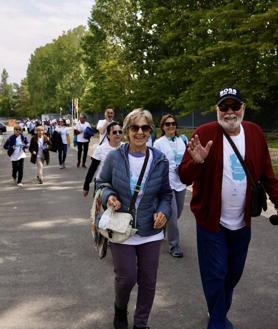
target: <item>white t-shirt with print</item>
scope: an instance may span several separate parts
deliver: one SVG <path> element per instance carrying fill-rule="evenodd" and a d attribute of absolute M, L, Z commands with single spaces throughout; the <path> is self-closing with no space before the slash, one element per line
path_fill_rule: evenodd
<path fill-rule="evenodd" d="M 130 184 L 131 194 L 133 195 L 135 187 L 139 177 L 145 158 L 145 156 L 139 157 L 129 154 L 128 157 L 130 169 Z M 146 237 L 142 237 L 137 234 L 129 238 L 121 244 L 132 245 L 138 245 L 150 242 L 162 240 L 164 239 L 164 235 L 163 230 L 157 234 L 150 236 Z M 136 199 L 135 208 L 137 208 L 143 195 L 146 179 L 148 176 L 151 165 L 153 159 L 153 155 L 151 149 L 150 151 L 148 163 L 141 184 L 141 189 Z"/>
<path fill-rule="evenodd" d="M 62 143 L 65 144 L 67 144 L 67 135 L 69 135 L 68 128 L 66 127 L 56 127 L 55 131 L 56 130 L 59 134 L 60 133 L 62 139 Z"/>
<path fill-rule="evenodd" d="M 75 129 L 78 130 L 80 132 L 77 136 L 77 142 L 88 143 L 89 141 L 89 140 L 84 138 L 84 132 L 87 127 L 90 127 L 91 128 L 90 124 L 88 122 L 82 123 L 80 121 L 76 124 Z"/>
<path fill-rule="evenodd" d="M 10 157 L 10 160 L 13 161 L 17 161 L 23 158 L 26 158 L 26 154 L 23 150 L 24 143 L 23 145 L 22 141 L 20 134 L 16 139 L 15 147 L 14 151 Z"/>
<path fill-rule="evenodd" d="M 184 141 L 181 137 L 175 137 L 173 141 L 169 139 L 165 136 L 162 136 L 154 142 L 154 147 L 161 151 L 165 155 L 169 162 L 169 180 L 171 188 L 176 191 L 180 192 L 186 189 L 186 185 L 182 183 L 176 171 L 177 168 L 181 162 L 186 148 Z"/>
<path fill-rule="evenodd" d="M 220 223 L 225 227 L 231 230 L 236 230 L 245 226 L 244 215 L 244 211 L 245 205 L 247 184 L 246 175 L 242 166 L 226 137 L 223 135 L 223 174 L 222 183 L 221 206 L 222 204 Z M 243 127 L 241 126 L 239 135 L 231 137 L 243 158 L 245 157 L 245 136 Z"/>

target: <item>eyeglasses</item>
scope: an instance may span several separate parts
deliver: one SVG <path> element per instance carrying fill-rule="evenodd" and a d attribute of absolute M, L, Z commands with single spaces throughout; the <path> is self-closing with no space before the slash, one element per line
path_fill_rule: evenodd
<path fill-rule="evenodd" d="M 116 130 L 112 131 L 113 136 L 114 135 L 118 135 L 119 134 L 120 135 L 124 132 L 121 130 Z"/>
<path fill-rule="evenodd" d="M 14 128 L 14 131 L 20 131 L 22 129 L 16 128 Z"/>
<path fill-rule="evenodd" d="M 242 103 L 238 102 L 234 102 L 230 104 L 224 103 L 219 104 L 218 107 L 221 112 L 227 112 L 230 108 L 233 111 L 237 111 L 241 109 Z"/>
<path fill-rule="evenodd" d="M 172 122 L 165 122 L 164 124 L 166 127 L 175 126 L 178 124 L 174 121 Z"/>
<path fill-rule="evenodd" d="M 143 133 L 150 132 L 152 128 L 150 127 L 152 126 L 146 125 L 141 125 L 143 126 L 136 125 L 132 125 L 128 128 L 133 132 L 136 133 L 141 129 Z"/>

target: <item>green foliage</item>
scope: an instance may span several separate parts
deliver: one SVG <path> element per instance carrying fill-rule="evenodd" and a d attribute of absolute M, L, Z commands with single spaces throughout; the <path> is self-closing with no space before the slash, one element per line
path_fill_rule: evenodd
<path fill-rule="evenodd" d="M 84 27 L 80 26 L 71 30 L 59 37 L 51 43 L 37 49 L 31 57 L 27 72 L 27 78 L 28 90 L 30 97 L 31 112 L 36 113 L 36 115 L 46 112 L 59 112 L 60 106 L 65 110 L 70 103 L 72 98 L 77 98 L 81 97 L 84 91 L 85 82 L 84 71 L 84 67 L 82 63 L 80 51 L 80 42 L 85 33 Z"/>
<path fill-rule="evenodd" d="M 82 44 L 84 58 L 90 77 L 90 86 L 86 93 L 87 102 L 94 105 L 96 111 L 102 110 L 104 104 L 114 102 L 119 107 L 125 106 L 129 108 L 142 105 L 154 112 L 163 110 L 177 109 L 184 113 L 188 113 L 195 109 L 204 109 L 208 111 L 215 102 L 215 95 L 222 86 L 230 85 L 238 87 L 246 97 L 248 108 L 259 113 L 263 110 L 271 113 L 277 106 L 276 94 L 277 88 L 277 31 L 278 9 L 275 1 L 240 0 L 232 1 L 199 1 L 157 0 L 153 1 L 143 0 L 118 1 L 112 0 L 97 0 L 90 17 L 89 32 Z M 116 84 L 113 79 L 118 79 Z"/>
<path fill-rule="evenodd" d="M 6 69 L 4 68 L 1 74 L 0 89 L 0 116 L 14 116 L 14 109 L 16 102 L 17 91 L 18 85 L 16 84 L 12 84 L 8 83 L 8 73 Z"/>
<path fill-rule="evenodd" d="M 45 112 L 57 112 L 61 106 L 64 110 L 73 98 L 80 98 L 81 110 L 88 112 L 101 112 L 109 104 L 113 104 L 119 116 L 123 116 L 130 109 L 142 106 L 152 111 L 156 119 L 160 117 L 162 112 L 174 110 L 182 115 L 194 110 L 203 111 L 210 111 L 215 103 L 215 95 L 220 88 L 230 85 L 240 88 L 247 101 L 247 114 L 265 127 L 274 126 L 278 119 L 277 102 L 276 96 L 278 87 L 277 71 L 278 7 L 277 2 L 269 0 L 214 0 L 210 1 L 174 0 L 96 0 L 91 12 L 88 32 L 81 26 L 64 34 L 49 44 L 37 49 L 31 57 L 26 78 L 18 88 L 10 85 L 8 89 L 3 75 L 0 90 L 0 111 L 4 112 L 13 107 L 19 113 L 28 113 L 35 115 Z"/>

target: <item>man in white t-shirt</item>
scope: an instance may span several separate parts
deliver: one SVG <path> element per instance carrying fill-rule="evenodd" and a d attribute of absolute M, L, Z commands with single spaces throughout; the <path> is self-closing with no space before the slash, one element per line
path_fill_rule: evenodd
<path fill-rule="evenodd" d="M 106 130 L 108 125 L 114 120 L 115 112 L 114 114 L 114 109 L 110 106 L 108 106 L 105 111 L 104 113 L 105 119 L 101 120 L 98 121 L 96 129 L 99 131 L 100 138 L 99 141 L 100 144 L 108 142 L 106 134 Z"/>
<path fill-rule="evenodd" d="M 86 115 L 84 114 L 80 114 L 79 120 L 74 129 L 74 134 L 77 135 L 77 142 L 78 152 L 77 159 L 78 159 L 77 163 L 77 167 L 80 167 L 81 161 L 82 152 L 83 152 L 82 163 L 82 167 L 86 169 L 86 162 L 88 150 L 89 142 L 89 140 L 84 138 L 84 132 L 87 127 L 91 128 L 91 126 L 86 120 Z"/>
<path fill-rule="evenodd" d="M 188 144 L 187 150 L 179 168 L 179 174 L 182 182 L 188 185 L 193 184 L 193 191 L 191 203 L 191 209 L 195 216 L 197 223 L 197 238 L 199 265 L 203 288 L 207 303 L 209 316 L 207 329 L 234 329 L 227 316 L 232 303 L 233 291 L 240 279 L 244 269 L 249 244 L 251 237 L 251 227 L 253 186 L 229 141 L 231 138 L 255 182 L 262 182 L 274 205 L 278 210 L 278 181 L 273 172 L 269 151 L 262 131 L 259 126 L 251 122 L 243 121 L 245 110 L 245 105 L 239 90 L 229 86 L 219 91 L 216 107 L 217 121 L 202 125 L 197 128 Z"/>

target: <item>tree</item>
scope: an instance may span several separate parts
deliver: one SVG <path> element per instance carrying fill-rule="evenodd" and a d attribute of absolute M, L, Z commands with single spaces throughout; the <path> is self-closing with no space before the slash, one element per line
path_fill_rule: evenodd
<path fill-rule="evenodd" d="M 2 71 L 1 75 L 0 88 L 0 115 L 9 117 L 13 108 L 13 87 L 12 85 L 8 83 L 8 73 L 5 67 Z"/>
<path fill-rule="evenodd" d="M 89 33 L 85 35 L 82 43 L 83 55 L 83 59 L 86 65 L 86 69 L 88 78 L 88 82 L 83 96 L 80 103 L 91 111 L 101 112 L 108 104 L 112 104 L 119 109 L 123 109 L 129 106 L 130 82 L 131 78 L 130 67 L 130 63 L 126 61 L 123 55 L 125 49 L 120 37 L 125 29 L 124 17 L 130 13 L 130 1 L 116 0 L 109 1 L 105 0 L 103 1 L 97 1 L 92 11 L 92 15 L 89 21 Z"/>
<path fill-rule="evenodd" d="M 276 96 L 277 84 L 277 32 L 276 25 L 278 13 L 277 3 L 269 0 L 237 0 L 232 2 L 227 0 L 210 1 L 146 0 L 128 1 L 98 0 L 93 8 L 89 23 L 89 31 L 82 45 L 87 71 L 90 76 L 90 82 L 85 94 L 87 100 L 99 110 L 106 99 L 109 103 L 115 94 L 119 96 L 114 99 L 119 105 L 121 96 L 127 107 L 142 105 L 155 113 L 164 110 L 177 110 L 184 114 L 196 109 L 209 111 L 215 102 L 216 92 L 225 85 L 234 85 L 240 88 L 246 97 L 248 108 L 258 113 L 262 110 L 272 112 L 277 106 Z M 117 72 L 121 72 L 118 84 L 112 84 Z"/>
<path fill-rule="evenodd" d="M 51 43 L 36 49 L 34 53 L 31 57 L 27 72 L 27 79 L 28 89 L 30 96 L 31 111 L 37 115 L 46 112 L 59 112 L 59 107 L 67 108 L 70 103 L 72 98 L 80 98 L 83 94 L 85 83 L 82 62 L 80 52 L 80 41 L 85 32 L 84 26 L 80 26 L 71 30 L 59 37 Z"/>
<path fill-rule="evenodd" d="M 30 102 L 30 95 L 29 93 L 27 80 L 26 78 L 21 81 L 20 87 L 19 85 L 16 92 L 16 99 L 14 109 L 15 107 L 15 112 L 16 116 L 21 117 L 35 117 L 37 113 L 32 112 L 32 108 Z"/>

